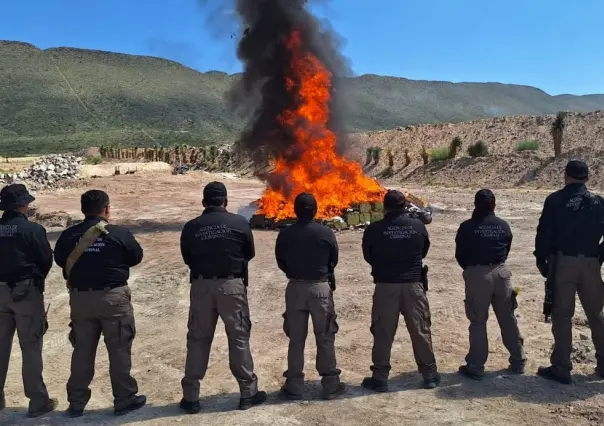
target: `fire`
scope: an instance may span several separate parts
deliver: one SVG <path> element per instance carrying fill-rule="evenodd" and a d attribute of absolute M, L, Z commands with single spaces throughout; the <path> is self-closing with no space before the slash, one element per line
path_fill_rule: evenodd
<path fill-rule="evenodd" d="M 303 51 L 300 32 L 294 31 L 285 44 L 292 55 L 292 59 L 286 83 L 287 90 L 296 96 L 298 101 L 296 109 L 283 111 L 278 119 L 281 124 L 292 129 L 295 136 L 295 143 L 290 152 L 276 158 L 272 175 L 280 179 L 288 191 L 267 187 L 259 203 L 258 213 L 277 220 L 295 217 L 293 206 L 295 197 L 302 192 L 310 192 L 316 197 L 318 205 L 317 218 L 330 218 L 341 214 L 342 210 L 355 203 L 380 201 L 386 190 L 376 181 L 364 175 L 361 164 L 348 160 L 336 153 L 336 135 L 327 126 L 330 114 L 329 106 L 332 75 L 316 57 Z M 298 153 L 295 161 L 285 158 L 291 156 L 292 152 Z"/>

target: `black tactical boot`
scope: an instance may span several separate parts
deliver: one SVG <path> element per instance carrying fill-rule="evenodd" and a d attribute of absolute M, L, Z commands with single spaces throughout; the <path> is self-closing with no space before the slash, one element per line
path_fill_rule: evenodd
<path fill-rule="evenodd" d="M 378 380 L 372 377 L 366 377 L 362 382 L 361 386 L 367 389 L 382 393 L 384 392 L 388 392 L 388 385 L 387 381 L 384 381 Z"/>
<path fill-rule="evenodd" d="M 521 375 L 525 374 L 525 365 L 521 364 L 512 365 L 512 364 L 508 367 L 508 371 L 512 372 L 513 373 Z"/>
<path fill-rule="evenodd" d="M 462 365 L 464 366 L 460 366 L 458 372 L 463 375 L 469 378 L 478 381 L 484 380 L 482 379 L 484 378 L 483 374 L 474 372 L 469 369 L 468 369 L 467 365 Z"/>
<path fill-rule="evenodd" d="M 295 394 L 288 391 L 285 385 L 280 390 L 279 395 L 278 395 L 280 399 L 291 401 L 295 401 L 302 400 L 303 396 L 299 394 Z"/>
<path fill-rule="evenodd" d="M 323 395 L 322 395 L 325 400 L 332 400 L 343 394 L 346 390 L 346 386 L 344 383 L 340 383 L 336 389 L 328 393 L 323 392 Z"/>
<path fill-rule="evenodd" d="M 4 409 L 6 406 L 6 402 L 4 394 L 2 392 L 0 399 L 0 411 Z"/>
<path fill-rule="evenodd" d="M 196 414 L 200 412 L 201 410 L 201 406 L 199 400 L 194 402 L 187 401 L 183 398 L 180 402 L 180 408 L 189 414 Z"/>
<path fill-rule="evenodd" d="M 246 398 L 240 398 L 239 409 L 242 410 L 247 410 L 257 405 L 263 404 L 267 399 L 267 395 L 265 391 L 260 391 L 252 397 Z"/>
<path fill-rule="evenodd" d="M 537 375 L 546 379 L 555 381 L 561 384 L 571 384 L 572 380 L 570 376 L 562 376 L 553 372 L 552 367 L 539 367 L 538 370 Z"/>
<path fill-rule="evenodd" d="M 66 415 L 71 418 L 75 418 L 82 417 L 83 415 L 84 410 L 82 409 L 78 409 L 70 405 L 66 411 Z"/>
<path fill-rule="evenodd" d="M 426 389 L 433 389 L 437 387 L 440 383 L 441 382 L 441 378 L 440 374 L 436 373 L 431 374 L 424 377 L 423 387 Z"/>
<path fill-rule="evenodd" d="M 146 396 L 142 395 L 136 395 L 133 399 L 129 405 L 123 408 L 118 410 L 114 410 L 114 414 L 117 416 L 121 416 L 127 414 L 131 412 L 139 409 L 146 405 Z"/>
<path fill-rule="evenodd" d="M 57 408 L 58 404 L 58 400 L 53 398 L 51 398 L 44 406 L 37 410 L 33 411 L 28 411 L 27 416 L 27 417 L 32 418 L 38 417 L 53 411 Z"/>

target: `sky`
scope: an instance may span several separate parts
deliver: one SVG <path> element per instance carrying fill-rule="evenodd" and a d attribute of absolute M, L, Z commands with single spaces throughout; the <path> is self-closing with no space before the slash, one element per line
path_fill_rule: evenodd
<path fill-rule="evenodd" d="M 343 44 L 342 52 L 348 59 L 355 75 L 368 74 L 388 75 L 413 79 L 476 82 L 498 82 L 536 86 L 551 94 L 577 94 L 604 93 L 604 0 L 331 0 L 315 1 L 310 8 L 337 33 Z M 200 71 L 217 70 L 232 73 L 242 71 L 236 55 L 236 37 L 230 37 L 238 31 L 238 20 L 219 20 L 198 4 L 198 0 L 0 0 L 0 39 L 29 42 L 43 49 L 51 47 L 75 47 L 163 57 L 177 61 Z M 221 0 L 225 5 L 231 0 Z"/>

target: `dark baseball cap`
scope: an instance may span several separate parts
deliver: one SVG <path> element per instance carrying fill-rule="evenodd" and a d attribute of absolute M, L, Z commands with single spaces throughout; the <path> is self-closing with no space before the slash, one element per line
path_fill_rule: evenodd
<path fill-rule="evenodd" d="M 584 180 L 588 179 L 589 171 L 587 164 L 585 162 L 578 160 L 572 160 L 567 163 L 565 170 L 566 175 L 571 178 L 579 180 Z"/>
<path fill-rule="evenodd" d="M 214 181 L 209 183 L 204 187 L 203 194 L 203 200 L 207 200 L 219 198 L 227 198 L 227 190 L 225 185 L 221 182 Z"/>
<path fill-rule="evenodd" d="M 294 211 L 298 219 L 307 220 L 313 219 L 317 212 L 318 208 L 316 198 L 310 193 L 305 192 L 297 195 L 294 202 Z"/>
<path fill-rule="evenodd" d="M 23 184 L 12 184 L 4 187 L 0 192 L 0 210 L 6 211 L 7 210 L 11 210 L 28 205 L 36 199 L 31 195 Z"/>
<path fill-rule="evenodd" d="M 384 197 L 383 205 L 385 209 L 390 210 L 400 209 L 404 207 L 406 202 L 405 195 L 401 191 L 395 190 L 388 190 Z"/>
<path fill-rule="evenodd" d="M 475 205 L 483 205 L 488 203 L 495 202 L 496 199 L 494 194 L 491 190 L 487 189 L 480 189 L 475 195 L 475 199 L 474 201 Z"/>

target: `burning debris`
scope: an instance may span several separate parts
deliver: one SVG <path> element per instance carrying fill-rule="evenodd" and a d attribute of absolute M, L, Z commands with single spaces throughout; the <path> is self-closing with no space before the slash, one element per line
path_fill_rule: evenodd
<path fill-rule="evenodd" d="M 310 192 L 316 197 L 318 204 L 317 219 L 329 219 L 339 216 L 355 206 L 371 203 L 378 204 L 386 191 L 378 182 L 364 175 L 361 165 L 340 155 L 342 139 L 337 106 L 335 78 L 347 72 L 331 36 L 322 30 L 317 21 L 308 10 L 306 0 L 263 0 L 254 2 L 239 0 L 236 4 L 246 30 L 239 44 L 238 55 L 245 67 L 242 82 L 231 91 L 231 100 L 238 105 L 249 106 L 254 113 L 241 138 L 240 145 L 259 165 L 268 157 L 272 159 L 272 170 L 266 178 L 267 188 L 257 204 L 259 214 L 272 221 L 294 218 L 294 199 L 300 192 Z"/>
<path fill-rule="evenodd" d="M 382 202 L 373 202 L 369 203 L 358 203 L 341 210 L 340 214 L 329 218 L 318 219 L 320 222 L 328 226 L 337 230 L 354 229 L 364 228 L 373 222 L 380 220 L 384 218 L 384 207 Z M 291 218 L 279 219 L 272 218 L 262 213 L 257 213 L 259 206 L 260 200 L 243 207 L 238 210 L 238 214 L 244 217 L 249 221 L 252 228 L 257 229 L 279 229 L 295 223 L 295 219 Z M 419 219 L 425 224 L 429 224 L 432 220 L 433 208 L 421 198 L 415 196 L 406 190 L 403 190 L 407 201 L 406 212 L 412 217 Z"/>

